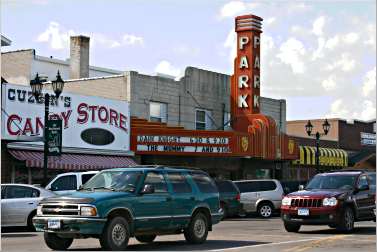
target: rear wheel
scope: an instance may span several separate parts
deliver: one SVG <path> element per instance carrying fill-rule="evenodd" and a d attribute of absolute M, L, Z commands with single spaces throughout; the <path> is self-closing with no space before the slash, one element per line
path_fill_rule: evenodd
<path fill-rule="evenodd" d="M 287 232 L 296 232 L 296 234 L 299 230 L 301 226 L 300 224 L 299 224 L 284 222 L 284 226 Z"/>
<path fill-rule="evenodd" d="M 271 203 L 267 202 L 263 202 L 258 205 L 258 214 L 263 218 L 270 218 L 272 215 L 273 211 L 273 207 Z"/>
<path fill-rule="evenodd" d="M 66 250 L 69 248 L 73 241 L 73 238 L 62 238 L 53 233 L 49 233 L 45 232 L 44 235 L 44 239 L 46 244 L 50 249 L 55 250 Z"/>
<path fill-rule="evenodd" d="M 109 220 L 104 228 L 102 235 L 100 237 L 100 243 L 102 248 L 106 250 L 115 250 L 120 251 L 125 250 L 128 244 L 129 239 L 130 235 L 129 229 L 129 225 L 126 219 L 122 217 L 118 216 L 111 219 Z"/>
<path fill-rule="evenodd" d="M 187 229 L 184 230 L 184 235 L 187 242 L 194 244 L 200 244 L 207 240 L 206 239 L 208 234 L 208 222 L 209 222 L 205 214 L 204 214 L 200 212 L 193 216 Z"/>
<path fill-rule="evenodd" d="M 155 240 L 156 236 L 157 235 L 142 235 L 138 236 L 135 236 L 136 240 L 142 243 L 151 243 Z"/>
<path fill-rule="evenodd" d="M 344 210 L 344 211 L 336 228 L 340 231 L 348 233 L 352 232 L 354 228 L 354 215 L 353 211 L 350 207 L 346 207 Z"/>

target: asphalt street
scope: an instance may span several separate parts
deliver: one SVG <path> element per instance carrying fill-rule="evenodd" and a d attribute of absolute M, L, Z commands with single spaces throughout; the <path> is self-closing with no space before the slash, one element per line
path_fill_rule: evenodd
<path fill-rule="evenodd" d="M 128 250 L 135 251 L 191 251 L 196 250 L 240 252 L 253 251 L 282 251 L 282 252 L 337 251 L 342 252 L 353 251 L 376 251 L 376 224 L 373 222 L 362 222 L 354 224 L 356 228 L 353 234 L 343 234 L 336 231 L 325 226 L 306 226 L 302 227 L 299 233 L 289 233 L 284 230 L 281 219 L 276 217 L 267 220 L 254 217 L 250 218 L 239 218 L 229 219 L 214 226 L 213 231 L 209 233 L 207 242 L 201 245 L 190 245 L 185 242 L 183 235 L 159 236 L 153 244 L 140 244 L 134 239 L 130 239 Z M 32 232 L 27 232 L 21 229 L 2 229 L 2 251 L 51 251 L 47 247 L 44 242 L 42 233 Z M 98 240 L 94 239 L 79 239 L 74 241 L 69 250 L 76 251 L 96 251 L 101 250 Z"/>

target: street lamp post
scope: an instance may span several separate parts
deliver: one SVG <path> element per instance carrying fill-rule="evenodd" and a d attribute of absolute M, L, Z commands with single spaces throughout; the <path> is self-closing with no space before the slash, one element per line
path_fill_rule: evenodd
<path fill-rule="evenodd" d="M 47 133 L 47 124 L 49 117 L 50 94 L 46 92 L 44 95 L 44 113 L 44 148 L 43 177 L 43 181 L 44 185 L 47 185 L 47 176 L 48 156 Z M 37 72 L 35 79 L 34 79 L 30 81 L 30 85 L 32 90 L 32 92 L 36 100 L 37 100 L 41 97 L 42 93 L 43 85 L 44 85 L 40 79 L 38 74 Z M 55 94 L 56 99 L 59 99 L 58 98 L 62 92 L 64 87 L 64 82 L 60 75 L 59 70 L 57 73 L 56 80 L 55 80 L 51 82 L 53 90 Z"/>
<path fill-rule="evenodd" d="M 326 118 L 324 122 L 322 125 L 324 133 L 321 133 L 317 131 L 315 134 L 312 134 L 313 126 L 310 121 L 309 119 L 307 123 L 305 126 L 306 131 L 309 137 L 310 136 L 315 136 L 316 140 L 316 149 L 315 160 L 317 173 L 319 170 L 319 162 L 320 150 L 319 152 L 320 137 L 328 134 L 329 131 L 331 126 Z"/>

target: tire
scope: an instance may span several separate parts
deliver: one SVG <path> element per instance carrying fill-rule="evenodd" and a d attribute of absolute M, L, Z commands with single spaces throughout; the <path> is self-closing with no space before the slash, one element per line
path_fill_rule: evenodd
<path fill-rule="evenodd" d="M 346 207 L 343 212 L 340 218 L 339 222 L 336 227 L 339 231 L 347 233 L 351 233 L 352 232 L 354 228 L 354 224 L 355 218 L 353 210 L 349 207 Z"/>
<path fill-rule="evenodd" d="M 127 247 L 130 236 L 129 226 L 128 222 L 125 218 L 118 216 L 108 220 L 108 221 L 105 226 L 103 232 L 100 237 L 100 241 L 101 247 L 105 250 L 110 250 L 121 251 L 126 249 Z"/>
<path fill-rule="evenodd" d="M 142 243 L 151 243 L 155 240 L 156 236 L 157 235 L 142 235 L 138 236 L 135 236 L 136 240 Z"/>
<path fill-rule="evenodd" d="M 228 217 L 229 217 L 228 214 L 227 205 L 226 204 L 222 202 L 220 205 L 220 206 L 223 210 L 223 216 L 222 220 L 223 220 Z"/>
<path fill-rule="evenodd" d="M 297 233 L 299 230 L 301 226 L 300 224 L 296 224 L 292 223 L 284 222 L 284 226 L 286 231 L 289 232 L 293 232 Z"/>
<path fill-rule="evenodd" d="M 258 213 L 260 217 L 265 218 L 269 218 L 271 217 L 273 212 L 273 208 L 272 204 L 267 202 L 263 202 L 258 205 Z"/>
<path fill-rule="evenodd" d="M 44 235 L 44 239 L 46 244 L 50 249 L 55 250 L 66 250 L 69 248 L 73 241 L 73 238 L 62 238 L 53 233 L 49 233 L 45 232 Z"/>
<path fill-rule="evenodd" d="M 208 222 L 209 222 L 205 214 L 204 214 L 200 212 L 193 216 L 187 229 L 184 230 L 184 236 L 187 242 L 193 244 L 201 244 L 206 241 L 208 234 Z"/>
<path fill-rule="evenodd" d="M 32 221 L 33 217 L 37 216 L 36 215 L 36 212 L 35 211 L 29 214 L 31 215 L 28 216 L 27 225 L 27 229 L 32 232 L 35 232 L 36 231 Z"/>

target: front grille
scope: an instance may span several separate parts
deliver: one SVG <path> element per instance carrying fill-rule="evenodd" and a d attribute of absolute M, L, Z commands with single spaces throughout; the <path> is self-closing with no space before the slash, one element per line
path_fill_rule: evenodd
<path fill-rule="evenodd" d="M 67 204 L 43 204 L 42 207 L 42 214 L 45 215 L 59 215 L 63 216 L 66 215 L 73 216 L 71 215 L 76 216 L 80 215 L 80 210 L 79 205 L 73 204 L 65 205 Z"/>
<path fill-rule="evenodd" d="M 296 207 L 321 207 L 322 205 L 322 199 L 292 199 L 291 202 L 291 206 Z"/>

